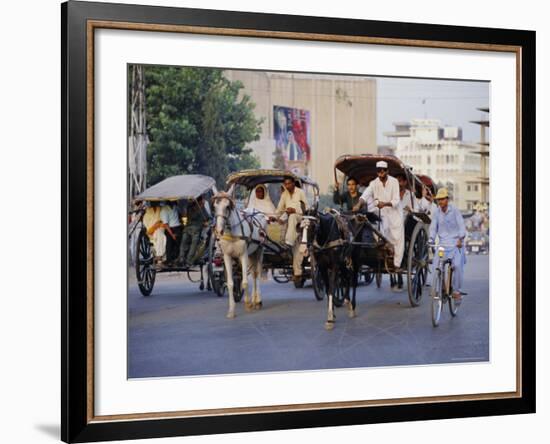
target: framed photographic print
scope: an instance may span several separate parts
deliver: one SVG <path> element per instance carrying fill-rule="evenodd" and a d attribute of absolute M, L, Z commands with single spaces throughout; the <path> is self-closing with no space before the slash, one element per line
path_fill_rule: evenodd
<path fill-rule="evenodd" d="M 530 166 L 535 164 L 535 32 L 524 31 L 69 1 L 62 5 L 62 439 L 68 443 L 525 413 L 535 412 L 535 176 Z"/>

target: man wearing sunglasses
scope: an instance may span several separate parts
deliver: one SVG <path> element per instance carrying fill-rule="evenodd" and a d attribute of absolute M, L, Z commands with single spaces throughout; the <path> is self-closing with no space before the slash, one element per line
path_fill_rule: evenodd
<path fill-rule="evenodd" d="M 370 199 L 374 199 L 374 203 L 378 209 L 381 220 L 381 229 L 383 236 L 394 246 L 394 266 L 398 271 L 400 267 L 404 250 L 404 230 L 402 212 L 400 208 L 400 196 L 398 180 L 388 174 L 388 164 L 384 161 L 376 162 L 377 178 L 371 181 L 368 186 L 361 196 L 358 203 L 353 207 L 353 211 L 359 211 Z"/>

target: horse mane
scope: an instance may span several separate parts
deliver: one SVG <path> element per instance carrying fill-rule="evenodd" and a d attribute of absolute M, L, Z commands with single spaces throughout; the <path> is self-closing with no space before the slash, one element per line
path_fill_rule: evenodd
<path fill-rule="evenodd" d="M 317 242 L 321 245 L 326 244 L 329 242 L 346 238 L 340 227 L 337 220 L 337 216 L 331 213 L 321 213 L 318 215 L 319 219 L 319 225 L 316 231 L 315 235 Z"/>
<path fill-rule="evenodd" d="M 235 208 L 236 205 L 235 200 L 228 192 L 222 191 L 218 191 L 217 193 L 212 196 L 212 201 L 214 202 L 220 199 L 228 199 L 230 202 L 230 207 L 231 209 Z"/>

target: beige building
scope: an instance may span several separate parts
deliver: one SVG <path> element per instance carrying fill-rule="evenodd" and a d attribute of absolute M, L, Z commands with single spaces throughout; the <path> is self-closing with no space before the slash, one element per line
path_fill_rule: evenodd
<path fill-rule="evenodd" d="M 395 139 L 395 154 L 405 163 L 413 168 L 413 172 L 427 174 L 438 184 L 448 187 L 454 203 L 460 210 L 465 211 L 471 210 L 482 198 L 482 188 L 479 182 L 480 172 L 480 157 L 478 144 L 465 143 L 462 139 L 462 131 L 460 127 L 442 126 L 440 120 L 430 119 L 414 119 L 410 122 L 404 122 L 394 123 L 395 131 L 384 133 L 385 136 Z"/>
<path fill-rule="evenodd" d="M 262 131 L 259 141 L 250 144 L 260 161 L 262 168 L 273 168 L 274 154 L 276 146 L 273 111 L 275 107 L 284 107 L 309 111 L 309 141 L 311 156 L 307 166 L 307 174 L 319 183 L 322 193 L 326 193 L 333 182 L 333 165 L 336 158 L 343 154 L 364 153 L 376 153 L 376 79 L 356 76 L 327 75 L 226 70 L 225 74 L 228 79 L 241 81 L 244 86 L 244 91 L 256 105 L 255 110 L 256 116 L 263 119 Z"/>
<path fill-rule="evenodd" d="M 478 120 L 470 122 L 480 126 L 480 140 L 477 152 L 480 156 L 480 176 L 476 179 L 472 180 L 471 187 L 479 187 L 481 190 L 480 203 L 480 208 L 487 208 L 489 201 L 490 192 L 489 187 L 490 181 L 489 172 L 490 156 L 489 158 L 490 150 L 490 145 L 488 132 L 490 127 L 489 117 L 488 116 Z M 481 112 L 489 114 L 489 108 L 476 108 Z"/>

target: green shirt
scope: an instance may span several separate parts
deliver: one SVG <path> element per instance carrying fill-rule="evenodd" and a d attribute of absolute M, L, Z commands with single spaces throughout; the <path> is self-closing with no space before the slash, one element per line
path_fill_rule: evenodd
<path fill-rule="evenodd" d="M 190 204 L 187 210 L 187 226 L 201 227 L 204 221 L 206 221 L 206 214 L 203 214 L 203 210 L 199 205 L 195 204 Z"/>
<path fill-rule="evenodd" d="M 354 206 L 358 203 L 361 195 L 358 191 L 355 197 L 352 197 L 350 193 L 346 192 L 342 195 L 336 188 L 334 192 L 333 199 L 334 203 L 339 205 L 343 207 L 347 211 L 351 211 Z"/>

